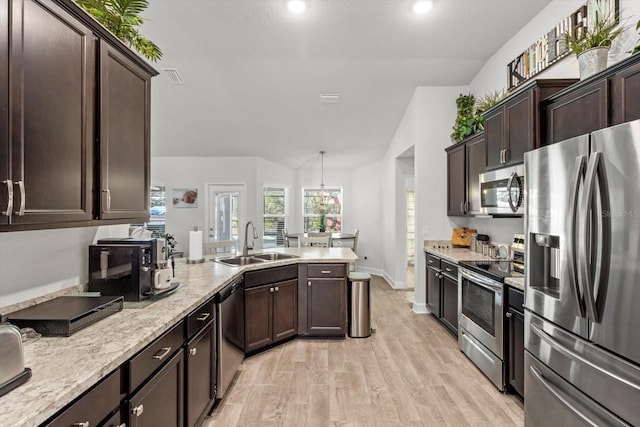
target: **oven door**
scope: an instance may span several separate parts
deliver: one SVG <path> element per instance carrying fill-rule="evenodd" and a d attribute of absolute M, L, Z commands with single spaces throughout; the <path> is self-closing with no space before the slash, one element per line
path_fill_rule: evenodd
<path fill-rule="evenodd" d="M 489 278 L 466 269 L 459 268 L 459 324 L 488 349 L 502 360 L 504 351 L 503 346 L 503 285 Z"/>

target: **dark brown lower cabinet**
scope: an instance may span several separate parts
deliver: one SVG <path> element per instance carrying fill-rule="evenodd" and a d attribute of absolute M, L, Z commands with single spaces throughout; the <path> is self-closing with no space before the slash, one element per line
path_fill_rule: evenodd
<path fill-rule="evenodd" d="M 215 401 L 216 395 L 215 384 L 216 379 L 215 323 L 211 322 L 185 345 L 185 419 L 187 427 L 200 426 Z"/>
<path fill-rule="evenodd" d="M 184 423 L 184 380 L 183 376 L 184 370 L 184 351 L 178 351 L 159 371 L 155 373 L 147 383 L 131 397 L 127 405 L 129 420 L 128 426 L 135 427 L 155 427 L 159 426 L 170 427 L 182 427 Z"/>
<path fill-rule="evenodd" d="M 426 254 L 427 265 L 426 284 L 426 306 L 433 315 L 437 317 L 441 317 L 440 301 L 441 301 L 440 258 L 434 256 L 430 254 Z"/>
<path fill-rule="evenodd" d="M 320 279 L 308 278 L 308 284 L 307 313 L 308 331 L 310 336 L 345 336 L 347 327 L 346 322 L 346 279 Z"/>
<path fill-rule="evenodd" d="M 442 276 L 442 316 L 440 319 L 447 328 L 457 336 L 458 331 L 458 281 L 452 277 L 444 274 Z"/>
<path fill-rule="evenodd" d="M 112 425 L 117 426 L 121 424 L 113 422 L 121 419 L 120 405 L 121 401 L 125 396 L 121 389 L 121 370 L 118 369 L 110 374 L 68 407 L 50 421 L 43 424 L 44 426 L 61 427 L 88 425 L 94 426 L 99 425 L 106 419 L 109 420 L 103 425 L 108 426 Z"/>
<path fill-rule="evenodd" d="M 506 314 L 508 335 L 507 344 L 507 381 L 508 389 L 515 392 L 519 395 L 524 398 L 524 378 L 525 374 L 524 361 L 524 315 L 523 308 L 524 294 L 522 291 L 508 287 L 508 306 Z"/>
<path fill-rule="evenodd" d="M 249 353 L 291 337 L 297 335 L 297 279 L 250 288 L 245 290 L 245 352 Z"/>

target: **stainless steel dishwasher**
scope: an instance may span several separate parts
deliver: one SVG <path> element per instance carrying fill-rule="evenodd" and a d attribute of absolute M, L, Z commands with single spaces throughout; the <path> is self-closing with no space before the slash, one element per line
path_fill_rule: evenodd
<path fill-rule="evenodd" d="M 227 390 L 234 377 L 244 357 L 244 281 L 241 277 L 226 286 L 218 293 L 216 300 L 218 327 L 217 331 L 218 345 L 218 367 L 217 371 L 218 399 L 224 398 Z"/>

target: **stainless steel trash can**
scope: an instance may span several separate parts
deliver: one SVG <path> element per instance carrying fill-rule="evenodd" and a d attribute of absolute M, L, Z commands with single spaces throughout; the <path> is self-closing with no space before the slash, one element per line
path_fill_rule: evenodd
<path fill-rule="evenodd" d="M 370 289 L 370 275 L 365 273 L 355 272 L 348 273 L 348 291 L 349 323 L 348 327 L 349 331 L 349 336 L 353 338 L 365 338 L 371 335 Z"/>

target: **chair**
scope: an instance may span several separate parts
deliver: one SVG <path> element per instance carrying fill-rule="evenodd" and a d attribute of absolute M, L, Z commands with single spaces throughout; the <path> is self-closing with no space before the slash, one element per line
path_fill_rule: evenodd
<path fill-rule="evenodd" d="M 329 247 L 333 247 L 332 234 L 331 232 L 310 232 L 306 234 L 310 237 L 328 237 L 329 239 Z"/>
<path fill-rule="evenodd" d="M 298 239 L 298 248 L 307 247 L 322 247 L 326 248 L 330 247 L 330 236 L 312 236 L 306 237 L 301 235 Z"/>
<path fill-rule="evenodd" d="M 220 257 L 232 255 L 235 255 L 237 251 L 237 244 L 236 240 L 227 240 L 223 241 L 205 242 L 204 245 L 204 253 L 208 255 L 213 255 L 216 257 Z"/>
<path fill-rule="evenodd" d="M 352 249 L 354 253 L 357 253 L 357 248 L 359 232 L 359 229 L 355 229 L 353 242 Z"/>

